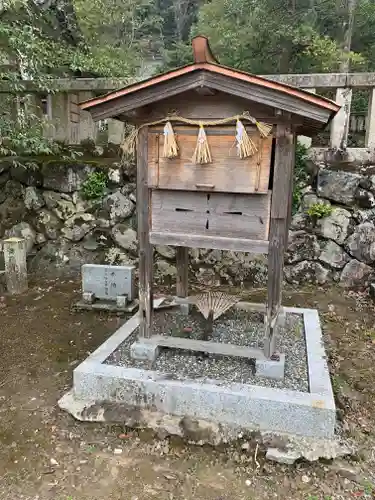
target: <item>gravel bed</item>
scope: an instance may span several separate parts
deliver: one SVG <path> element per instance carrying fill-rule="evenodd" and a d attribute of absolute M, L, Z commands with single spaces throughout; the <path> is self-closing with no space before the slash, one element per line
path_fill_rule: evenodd
<path fill-rule="evenodd" d="M 294 314 L 287 314 L 285 328 L 282 329 L 277 341 L 277 350 L 286 354 L 285 379 L 280 381 L 259 377 L 254 374 L 254 362 L 246 359 L 222 356 L 210 355 L 172 349 L 162 349 L 156 361 L 152 363 L 145 361 L 137 361 L 130 358 L 129 352 L 130 346 L 136 339 L 137 330 L 107 359 L 105 363 L 119 366 L 149 369 L 168 374 L 169 378 L 180 379 L 194 379 L 202 383 L 208 380 L 214 380 L 218 384 L 227 384 L 232 382 L 259 385 L 270 387 L 296 390 L 304 392 L 309 392 L 308 380 L 306 346 L 302 316 Z M 262 315 L 233 309 L 214 322 L 212 336 L 208 339 L 218 342 L 251 347 L 263 348 L 264 325 Z M 153 334 L 201 339 L 204 331 L 205 323 L 203 318 L 199 312 L 194 309 L 187 317 L 177 309 L 155 312 Z"/>

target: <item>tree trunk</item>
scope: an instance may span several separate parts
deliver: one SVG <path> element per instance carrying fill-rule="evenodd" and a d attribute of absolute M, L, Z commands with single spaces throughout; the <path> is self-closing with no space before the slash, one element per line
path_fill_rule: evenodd
<path fill-rule="evenodd" d="M 340 72 L 349 72 L 350 66 L 350 58 L 351 44 L 353 32 L 355 12 L 357 0 L 346 0 L 346 19 L 343 24 L 343 32 L 344 34 L 342 44 L 343 53 L 343 57 L 340 66 Z"/>
<path fill-rule="evenodd" d="M 346 0 L 346 19 L 343 24 L 343 40 L 342 44 L 343 56 L 340 65 L 340 72 L 345 73 L 349 73 L 350 69 L 350 58 L 351 44 L 353 32 L 354 24 L 355 11 L 358 0 Z M 350 110 L 350 105 L 347 111 L 347 116 L 344 133 L 342 136 L 340 147 L 342 149 L 346 149 L 348 133 L 349 132 Z"/>

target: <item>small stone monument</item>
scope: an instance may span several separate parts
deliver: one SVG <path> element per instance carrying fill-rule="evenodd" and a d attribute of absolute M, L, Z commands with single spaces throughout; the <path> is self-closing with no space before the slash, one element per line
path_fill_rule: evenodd
<path fill-rule="evenodd" d="M 130 312 L 136 307 L 138 302 L 135 300 L 134 283 L 134 273 L 135 267 L 130 265 L 119 266 L 109 265 L 86 264 L 82 266 L 82 300 L 75 306 L 80 309 L 101 309 Z"/>

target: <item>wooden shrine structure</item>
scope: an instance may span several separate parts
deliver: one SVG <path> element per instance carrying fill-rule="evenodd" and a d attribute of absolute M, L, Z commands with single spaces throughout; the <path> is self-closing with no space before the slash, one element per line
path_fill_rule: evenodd
<path fill-rule="evenodd" d="M 264 352 L 253 353 L 254 357 L 270 358 L 275 353 L 275 338 L 281 306 L 284 252 L 287 244 L 288 229 L 291 212 L 296 135 L 310 136 L 322 130 L 337 113 L 340 106 L 330 100 L 284 84 L 222 66 L 213 56 L 206 38 L 199 35 L 193 41 L 194 63 L 82 103 L 81 108 L 91 113 L 94 120 L 113 118 L 135 124 L 135 132 L 128 140 L 127 146 L 131 151 L 132 141 L 136 141 L 137 169 L 137 200 L 139 255 L 140 336 L 148 339 L 152 338 L 153 318 L 153 257 L 152 244 L 177 246 L 177 297 L 188 297 L 188 248 L 208 248 L 268 255 L 268 296 L 266 306 L 266 332 Z"/>

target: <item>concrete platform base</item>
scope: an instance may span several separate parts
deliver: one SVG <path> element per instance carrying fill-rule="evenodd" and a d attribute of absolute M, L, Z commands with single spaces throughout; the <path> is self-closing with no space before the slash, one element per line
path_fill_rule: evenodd
<path fill-rule="evenodd" d="M 173 373 L 160 373 L 152 370 L 127 368 L 103 363 L 139 325 L 139 315 L 135 315 L 80 365 L 73 371 L 73 390 L 59 402 L 60 406 L 82 420 L 99 420 L 105 415 L 106 421 L 123 421 L 129 425 L 151 427 L 155 425 L 155 417 L 172 434 L 178 433 L 177 429 L 188 425 L 187 436 L 194 430 L 195 440 L 206 442 L 228 441 L 236 438 L 239 432 L 267 432 L 298 435 L 318 439 L 333 439 L 335 430 L 336 412 L 317 311 L 309 309 L 285 308 L 285 312 L 303 315 L 307 350 L 310 393 L 237 383 L 230 384 L 218 381 L 174 380 Z M 77 413 L 77 405 L 84 409 Z"/>

